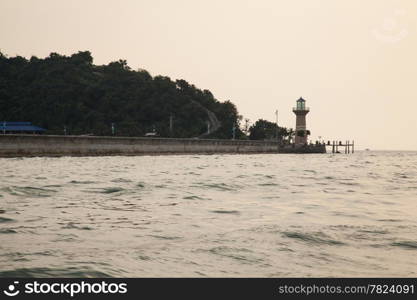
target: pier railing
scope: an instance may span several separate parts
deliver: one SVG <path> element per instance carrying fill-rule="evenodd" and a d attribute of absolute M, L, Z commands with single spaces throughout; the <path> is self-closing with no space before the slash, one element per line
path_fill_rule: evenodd
<path fill-rule="evenodd" d="M 342 153 L 340 152 L 339 151 L 339 147 L 344 148 L 344 152 L 345 154 L 354 153 L 354 148 L 355 144 L 354 141 L 345 141 L 345 143 L 344 143 L 341 141 L 328 141 L 326 144 L 326 146 L 331 146 L 332 148 L 332 153 Z"/>

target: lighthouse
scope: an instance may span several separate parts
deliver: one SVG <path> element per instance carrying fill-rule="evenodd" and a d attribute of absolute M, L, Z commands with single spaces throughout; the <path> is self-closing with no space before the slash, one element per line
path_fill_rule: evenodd
<path fill-rule="evenodd" d="M 301 96 L 296 102 L 296 107 L 293 108 L 293 112 L 295 113 L 296 117 L 295 143 L 296 144 L 306 144 L 307 142 L 307 136 L 309 135 L 309 131 L 306 128 L 306 116 L 309 111 L 309 108 L 305 106 L 305 101 Z"/>

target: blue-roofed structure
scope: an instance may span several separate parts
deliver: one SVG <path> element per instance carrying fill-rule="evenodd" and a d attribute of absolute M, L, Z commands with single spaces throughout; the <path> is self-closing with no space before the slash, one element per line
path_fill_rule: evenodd
<path fill-rule="evenodd" d="M 12 122 L 2 121 L 4 122 L 0 122 L 0 134 L 41 134 L 43 133 L 47 130 L 45 129 L 34 125 L 33 126 L 31 122 Z"/>

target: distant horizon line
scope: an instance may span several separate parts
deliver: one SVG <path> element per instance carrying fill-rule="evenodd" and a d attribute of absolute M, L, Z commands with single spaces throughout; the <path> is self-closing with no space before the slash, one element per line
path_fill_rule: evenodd
<path fill-rule="evenodd" d="M 416 152 L 417 150 L 417 149 L 377 149 L 363 148 L 365 149 L 358 148 L 360 149 L 355 149 L 355 153 L 357 151 L 364 151 L 377 152 L 381 152 L 385 151 L 385 152 L 389 151 L 393 151 L 408 152 Z M 368 149 L 370 150 L 365 150 Z"/>

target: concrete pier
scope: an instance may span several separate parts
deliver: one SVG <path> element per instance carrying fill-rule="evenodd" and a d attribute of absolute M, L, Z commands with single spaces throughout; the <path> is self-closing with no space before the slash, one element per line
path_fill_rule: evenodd
<path fill-rule="evenodd" d="M 21 157 L 44 156 L 97 156 L 120 155 L 157 155 L 180 154 L 216 154 L 229 153 L 244 154 L 267 153 L 326 153 L 325 145 L 281 145 L 277 142 L 271 141 L 231 140 L 201 139 L 154 138 L 132 137 L 77 136 L 29 135 L 0 135 L 0 157 Z"/>

